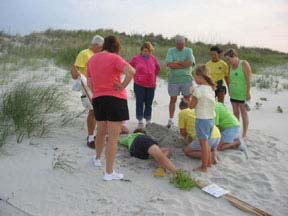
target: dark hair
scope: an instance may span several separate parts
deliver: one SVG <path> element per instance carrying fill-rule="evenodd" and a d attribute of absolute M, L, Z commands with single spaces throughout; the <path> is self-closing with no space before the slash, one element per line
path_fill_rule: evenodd
<path fill-rule="evenodd" d="M 102 50 L 103 50 L 113 53 L 117 53 L 117 55 L 120 51 L 121 47 L 119 39 L 115 36 L 111 35 L 106 37 L 105 37 L 103 46 Z"/>
<path fill-rule="evenodd" d="M 152 44 L 150 44 L 152 43 L 148 41 L 144 43 L 143 44 L 141 47 L 141 51 L 143 51 L 143 49 L 147 48 L 149 51 L 150 52 L 154 50 L 154 48 Z"/>
<path fill-rule="evenodd" d="M 216 46 L 212 46 L 210 49 L 210 51 L 214 51 L 218 53 L 219 54 L 221 54 L 223 51 L 220 47 Z"/>
<path fill-rule="evenodd" d="M 181 100 L 179 104 L 179 107 L 182 108 L 188 108 L 188 103 L 183 99 L 185 98 L 181 98 Z"/>
<path fill-rule="evenodd" d="M 227 56 L 233 58 L 234 57 L 238 57 L 238 55 L 236 51 L 236 50 L 231 48 L 231 49 L 226 50 L 224 54 L 224 56 Z"/>
<path fill-rule="evenodd" d="M 215 83 L 211 77 L 210 75 L 209 68 L 204 64 L 200 64 L 199 66 L 198 64 L 193 72 L 193 75 L 202 76 L 210 86 L 214 89 L 216 88 L 216 84 Z"/>
<path fill-rule="evenodd" d="M 133 133 L 141 133 L 146 134 L 146 131 L 145 130 L 141 128 L 138 128 L 134 130 Z"/>

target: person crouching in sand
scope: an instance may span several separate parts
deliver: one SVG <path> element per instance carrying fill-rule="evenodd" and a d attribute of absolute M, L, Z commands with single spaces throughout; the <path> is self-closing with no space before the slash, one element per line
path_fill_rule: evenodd
<path fill-rule="evenodd" d="M 165 172 L 167 168 L 172 174 L 176 174 L 176 167 L 173 163 L 169 158 L 171 155 L 171 150 L 168 148 L 161 148 L 159 147 L 157 142 L 153 140 L 150 136 L 146 135 L 144 130 L 142 129 L 136 129 L 133 133 L 128 136 L 119 140 L 120 144 L 125 146 L 127 147 L 129 151 L 131 156 L 141 159 L 145 160 L 149 158 L 149 156 L 152 156 L 158 164 L 158 166 L 159 166 L 154 174 L 155 177 L 160 177 L 165 176 Z"/>
<path fill-rule="evenodd" d="M 188 107 L 188 103 L 182 98 L 180 103 L 179 104 L 180 111 L 178 115 L 179 123 L 178 121 L 178 126 L 180 130 L 180 134 L 184 137 L 184 142 L 186 146 L 185 145 L 184 151 L 185 155 L 189 157 L 201 159 L 201 147 L 199 141 L 196 136 L 195 123 L 196 116 L 195 115 L 195 110 L 193 109 L 189 109 Z M 208 140 L 209 147 L 211 148 L 211 152 L 212 164 L 217 164 L 219 160 L 218 157 L 217 152 L 217 148 L 220 141 L 220 137 L 221 137 L 219 129 L 214 125 L 211 136 Z"/>

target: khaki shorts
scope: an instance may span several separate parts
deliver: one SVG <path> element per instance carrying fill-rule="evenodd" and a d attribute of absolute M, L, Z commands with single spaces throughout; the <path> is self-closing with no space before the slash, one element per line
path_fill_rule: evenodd
<path fill-rule="evenodd" d="M 192 86 L 192 80 L 191 82 L 179 83 L 168 83 L 168 93 L 170 97 L 174 96 L 178 96 L 181 92 L 183 96 L 188 96 L 192 93 L 190 93 L 190 89 Z"/>

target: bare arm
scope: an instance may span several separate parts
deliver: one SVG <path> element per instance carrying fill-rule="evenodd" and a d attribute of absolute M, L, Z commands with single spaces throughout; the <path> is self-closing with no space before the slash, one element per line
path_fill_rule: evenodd
<path fill-rule="evenodd" d="M 193 96 L 189 104 L 189 108 L 192 109 L 196 107 L 198 100 L 195 96 Z"/>
<path fill-rule="evenodd" d="M 73 65 L 71 69 L 71 73 L 72 79 L 77 79 L 80 75 L 79 70 L 78 72 L 79 68 L 75 65 Z"/>
<path fill-rule="evenodd" d="M 186 129 L 184 128 L 180 128 L 180 135 L 183 135 L 181 136 L 186 137 L 187 133 Z"/>
<path fill-rule="evenodd" d="M 246 94 L 246 100 L 248 100 L 248 102 L 251 98 L 250 92 L 251 82 L 251 74 L 252 74 L 250 65 L 247 61 L 243 61 L 243 69 L 246 80 L 247 85 Z"/>
<path fill-rule="evenodd" d="M 125 89 L 128 84 L 129 84 L 135 73 L 135 69 L 129 64 L 128 64 L 124 66 L 123 72 L 125 75 L 125 77 L 122 83 L 115 83 L 115 86 L 116 90 L 120 90 Z"/>
<path fill-rule="evenodd" d="M 228 88 L 229 88 L 230 81 L 229 77 L 224 77 L 226 83 Z"/>
<path fill-rule="evenodd" d="M 172 69 L 181 69 L 192 66 L 192 61 L 181 61 L 183 62 L 177 61 L 173 61 L 175 62 L 168 63 L 167 66 Z"/>

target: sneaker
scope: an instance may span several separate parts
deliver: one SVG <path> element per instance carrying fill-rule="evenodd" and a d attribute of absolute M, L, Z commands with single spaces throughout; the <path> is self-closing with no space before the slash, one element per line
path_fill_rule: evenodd
<path fill-rule="evenodd" d="M 94 135 L 94 140 L 93 141 L 89 141 L 89 136 L 87 136 L 87 146 L 90 148 L 95 149 L 95 137 Z"/>
<path fill-rule="evenodd" d="M 96 159 L 96 158 L 95 154 L 92 159 L 93 165 L 96 167 L 101 167 L 101 160 L 100 159 Z"/>
<path fill-rule="evenodd" d="M 138 122 L 137 129 L 143 129 L 144 127 L 144 126 L 143 122 Z"/>
<path fill-rule="evenodd" d="M 108 181 L 115 180 L 119 180 L 123 179 L 124 175 L 120 173 L 118 173 L 114 171 L 110 174 L 109 174 L 105 172 L 103 178 L 103 180 Z"/>
<path fill-rule="evenodd" d="M 145 127 L 149 127 L 152 123 L 151 121 L 146 121 L 146 123 Z"/>
<path fill-rule="evenodd" d="M 167 125 L 165 126 L 168 128 L 170 128 L 174 125 L 173 120 L 172 122 L 169 118 Z"/>

